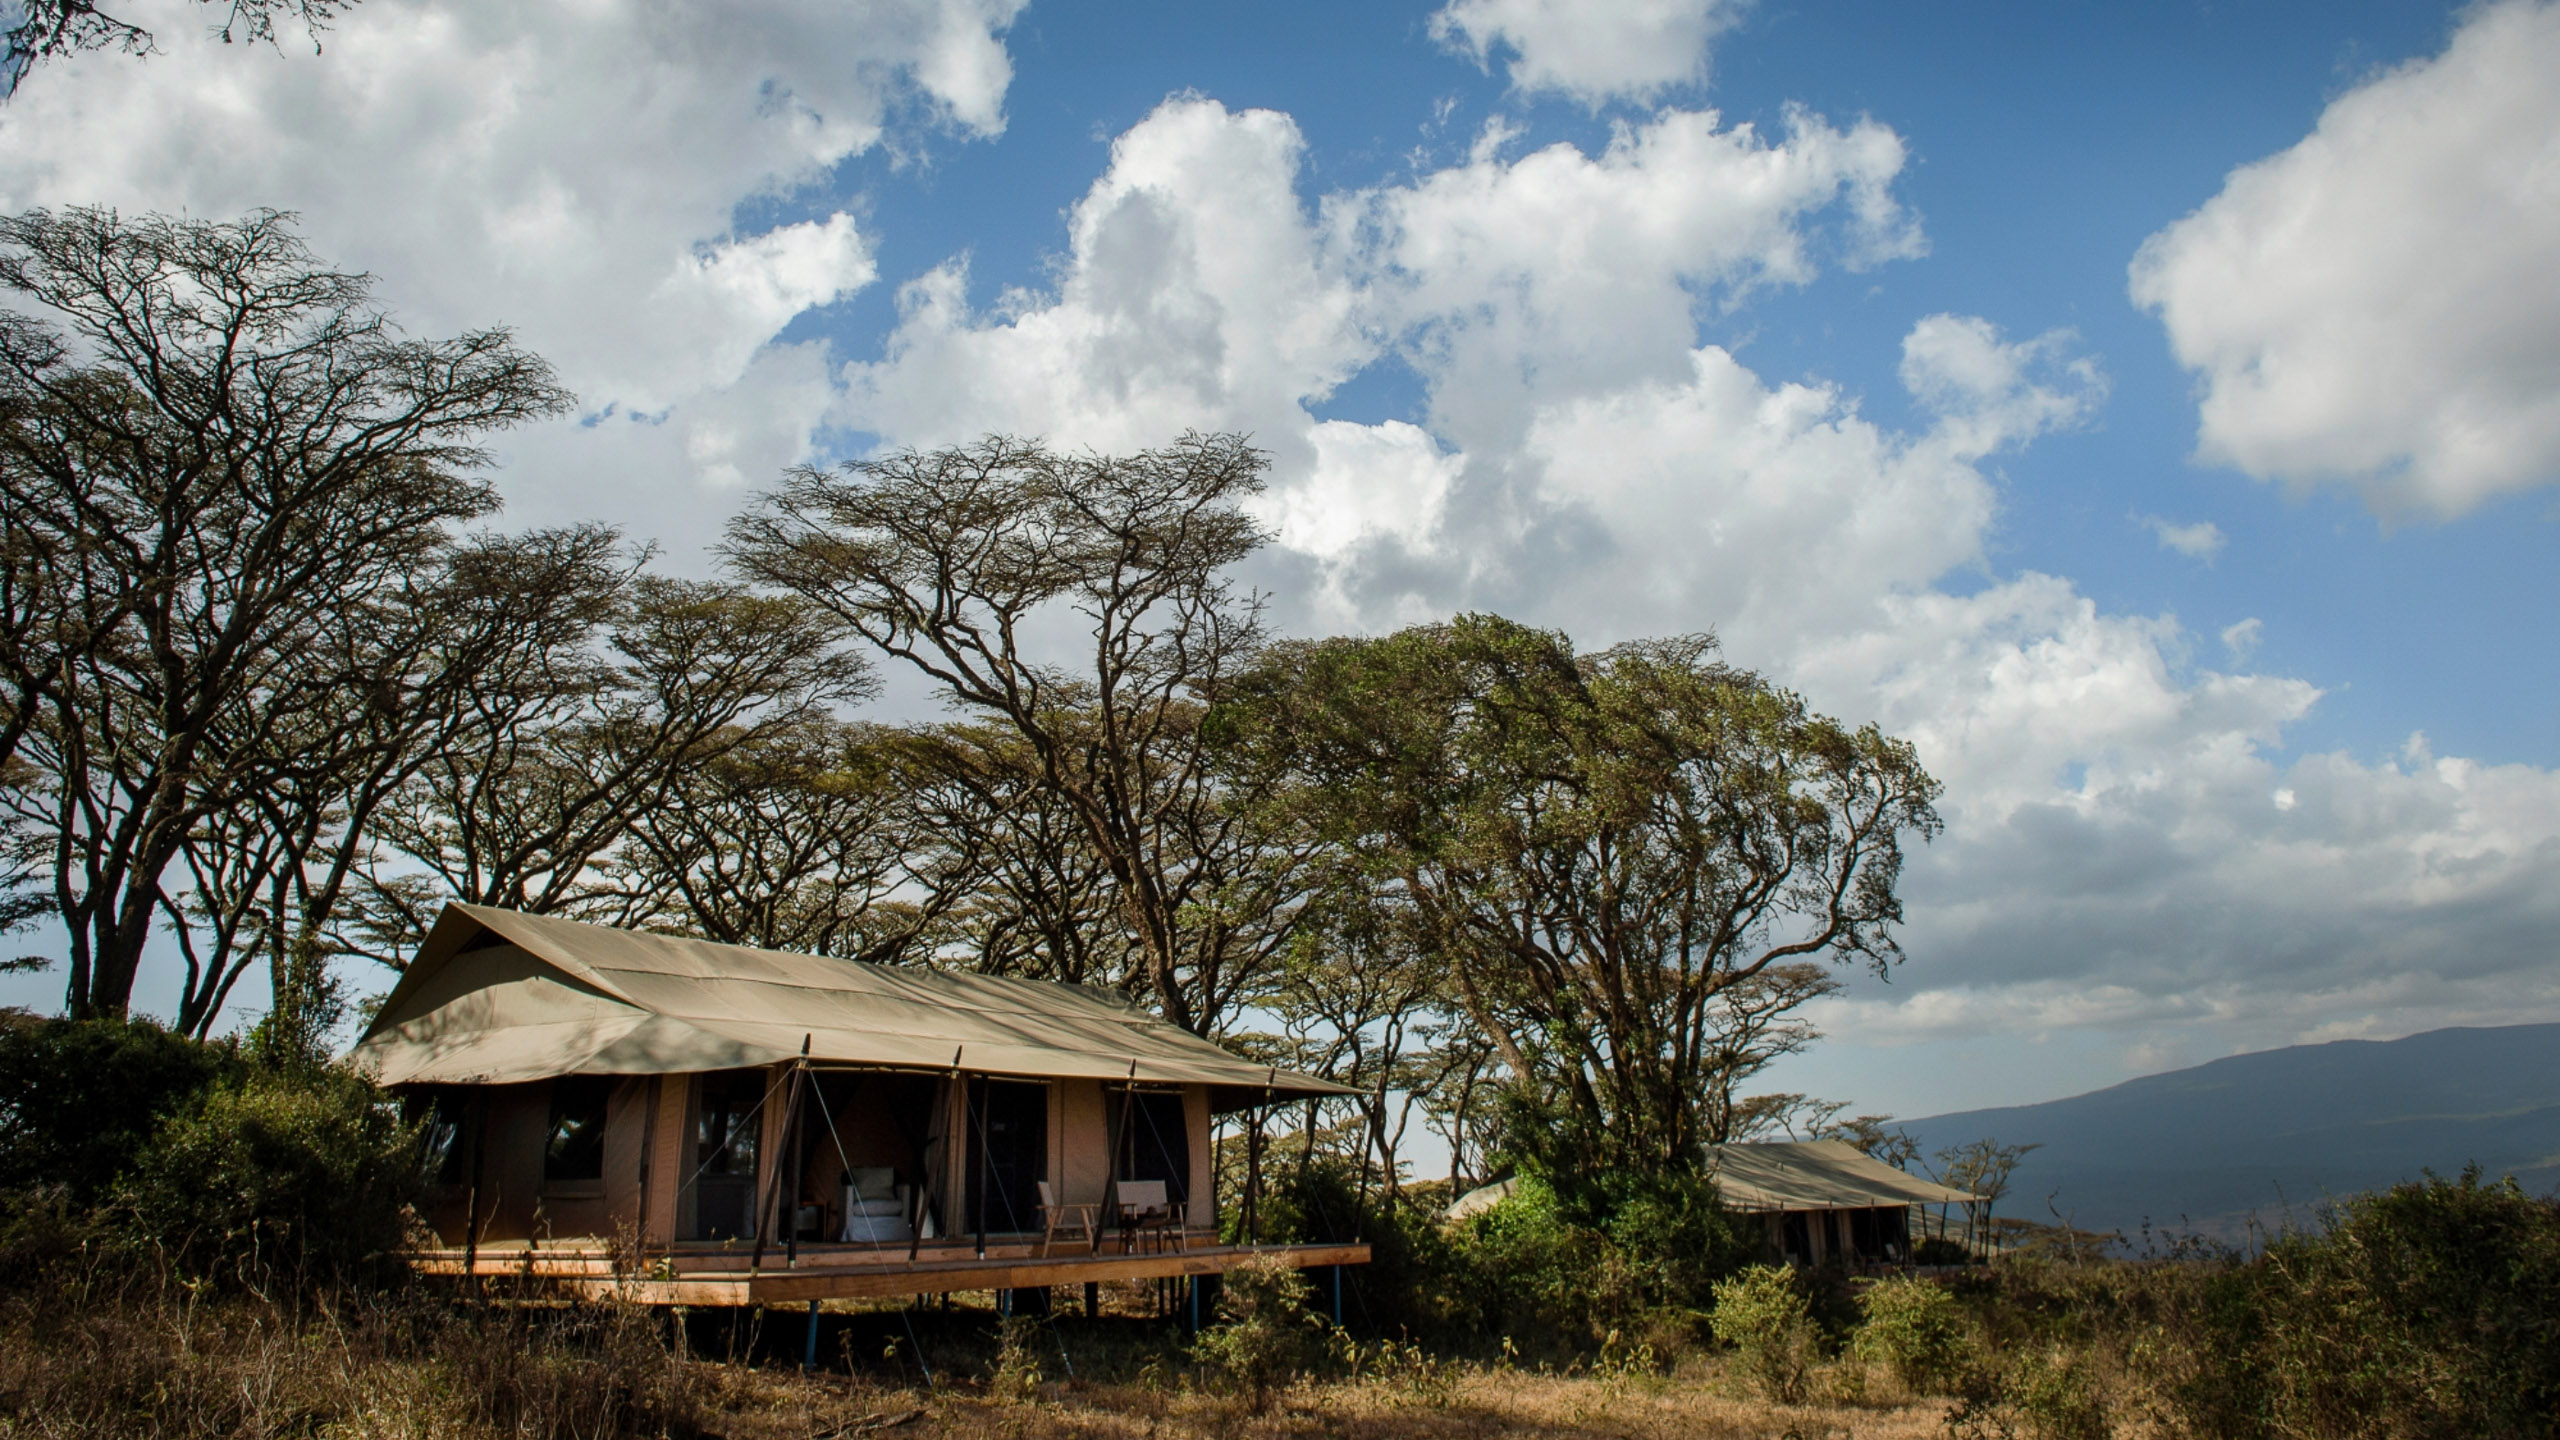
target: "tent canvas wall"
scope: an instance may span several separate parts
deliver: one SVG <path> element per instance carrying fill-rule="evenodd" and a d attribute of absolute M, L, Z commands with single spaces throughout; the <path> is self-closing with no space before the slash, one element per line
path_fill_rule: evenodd
<path fill-rule="evenodd" d="M 623 930 L 478 906 L 450 905 L 354 1051 L 354 1059 L 429 1115 L 439 1187 L 434 1224 L 453 1243 L 624 1236 L 645 1246 L 798 1236 L 880 1245 L 1034 1230 L 1037 1181 L 1048 1181 L 1062 1202 L 1106 1203 L 1117 1179 L 1161 1179 L 1192 1203 L 1192 1223 L 1213 1225 L 1210 1125 L 1216 1111 L 1346 1090 L 1323 1080 L 1248 1063 L 1101 990 L 1032 981 L 872 965 Z"/>
<path fill-rule="evenodd" d="M 1771 1248 L 1799 1263 L 1819 1264 L 1831 1259 L 1907 1261 L 1911 1252 L 1910 1219 L 1915 1206 L 1976 1204 L 1979 1196 L 1916 1177 L 1877 1160 L 1844 1141 L 1738 1143 L 1707 1147 L 1720 1200 L 1729 1210 L 1762 1216 Z"/>

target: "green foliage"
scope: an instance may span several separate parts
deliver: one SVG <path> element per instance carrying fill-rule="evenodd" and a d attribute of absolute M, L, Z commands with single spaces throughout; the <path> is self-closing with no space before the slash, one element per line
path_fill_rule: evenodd
<path fill-rule="evenodd" d="M 13 1193 L 58 1187 L 61 1201 L 84 1208 L 106 1194 L 168 1117 L 186 1110 L 218 1083 L 236 1083 L 249 1069 L 234 1046 L 186 1040 L 147 1020 L 65 1020 L 0 1011 L 0 1191 Z"/>
<path fill-rule="evenodd" d="M 1312 1292 L 1304 1275 L 1278 1255 L 1263 1255 L 1225 1273 L 1218 1302 L 1219 1324 L 1203 1332 L 1193 1347 L 1193 1357 L 1245 1394 L 1255 1415 L 1267 1410 L 1271 1390 L 1295 1378 L 1311 1363 L 1323 1322 L 1307 1308 Z"/>
<path fill-rule="evenodd" d="M 1046 1325 L 1042 1317 L 1016 1313 L 1000 1320 L 997 1327 L 997 1350 L 989 1384 L 989 1397 L 1001 1404 L 1026 1404 L 1037 1398 L 1043 1378 L 1041 1346 Z"/>
<path fill-rule="evenodd" d="M 1469 1283 L 1471 1306 L 1489 1328 L 1503 1333 L 1554 1336 L 1570 1345 L 1596 1339 L 1608 1317 L 1633 1305 L 1622 1270 L 1608 1253 L 1606 1236 L 1573 1220 L 1551 1187 L 1535 1175 L 1519 1177 L 1512 1195 L 1457 1227 L 1453 1236 Z"/>
<path fill-rule="evenodd" d="M 1329 1343 L 1330 1359 L 1347 1379 L 1375 1381 L 1402 1403 L 1432 1409 L 1446 1409 L 1455 1402 L 1462 1369 L 1458 1363 L 1438 1355 L 1417 1341 L 1391 1338 L 1368 1344 L 1345 1331 L 1336 1330 Z"/>
<path fill-rule="evenodd" d="M 1748 1263 L 1759 1249 L 1719 1206 L 1710 1178 L 1697 1172 L 1676 1171 L 1656 1174 L 1617 1172 L 1602 1175 L 1595 1185 L 1607 1208 L 1598 1225 L 1633 1275 L 1642 1299 L 1650 1305 L 1692 1309 L 1705 1309 L 1715 1283 Z"/>
<path fill-rule="evenodd" d="M 1739 1063 L 1726 998 L 1736 985 L 1794 956 L 1890 966 L 1904 834 L 1933 835 L 1937 789 L 1908 744 L 1811 713 L 1800 698 L 1716 659 L 1712 636 L 1683 636 L 1580 655 L 1567 637 L 1482 614 L 1384 636 L 1276 646 L 1223 697 L 1210 729 L 1239 772 L 1264 777 L 1311 839 L 1339 853 L 1454 978 L 1447 1004 L 1467 1014 L 1517 1080 L 1570 1117 L 1538 1137 L 1540 1168 L 1550 1175 L 1678 1170 L 1714 1133 L 1720 1081 Z"/>
<path fill-rule="evenodd" d="M 262 1073 L 206 1091 L 196 1105 L 166 1122 L 118 1187 L 114 1209 L 130 1236 L 151 1245 L 188 1275 L 262 1286 L 273 1280 L 309 1284 L 387 1273 L 387 1256 L 401 1244 L 421 1181 L 413 1137 L 379 1090 L 339 1071 L 289 1077 Z"/>
<path fill-rule="evenodd" d="M 2197 1365 L 2179 1387 L 2179 1399 L 2207 1433 L 2234 1436 L 2549 1436 L 2560 1430 L 2560 1202 L 2529 1197 L 2511 1180 L 2485 1184 L 2475 1167 L 2456 1181 L 2435 1177 L 2345 1202 L 2329 1213 L 2324 1230 L 2282 1236 L 2258 1261 L 2226 1271 L 2197 1299 L 2192 1352 Z"/>
<path fill-rule="evenodd" d="M 1330 1243 L 1356 1239 L 1371 1246 L 1371 1262 L 1346 1272 L 1345 1319 L 1370 1334 L 1417 1333 L 1442 1336 L 1474 1327 L 1467 1301 L 1469 1261 L 1440 1222 L 1438 1209 L 1409 1202 L 1390 1203 L 1380 1186 L 1361 1187 L 1355 1165 L 1340 1156 L 1319 1155 L 1309 1164 L 1292 1160 L 1268 1170 L 1259 1215 L 1259 1237 L 1266 1243 Z"/>
<path fill-rule="evenodd" d="M 1780 1404 L 1799 1404 L 1806 1396 L 1808 1375 L 1816 1355 L 1816 1333 L 1807 1299 L 1789 1268 L 1755 1265 L 1714 1286 L 1711 1324 L 1716 1340 L 1734 1348 L 1767 1399 Z"/>
<path fill-rule="evenodd" d="M 1716 1204 L 1711 1184 L 1703 1176 L 1605 1174 L 1588 1180 L 1566 1196 L 1553 1181 L 1532 1172 L 1517 1178 L 1513 1195 L 1450 1231 L 1457 1273 L 1479 1334 L 1547 1335 L 1574 1351 L 1599 1342 L 1607 1332 L 1650 1327 L 1670 1338 L 1691 1328 L 1710 1302 L 1713 1284 L 1746 1263 L 1752 1250 Z"/>
<path fill-rule="evenodd" d="M 1858 1298 L 1862 1321 L 1855 1335 L 1854 1350 L 1861 1359 L 1889 1370 L 1907 1390 L 1920 1395 L 1954 1394 L 1975 1362 L 1975 1346 L 1970 1327 L 1956 1301 L 1943 1287 L 1921 1280 L 1894 1276 L 1880 1281 Z"/>
<path fill-rule="evenodd" d="M 2014 1359 L 2002 1383 L 2009 1404 L 2024 1422 L 2032 1440 L 2107 1440 L 2114 1432 L 2105 1401 L 2085 1352 L 2063 1347 L 2027 1351 Z"/>

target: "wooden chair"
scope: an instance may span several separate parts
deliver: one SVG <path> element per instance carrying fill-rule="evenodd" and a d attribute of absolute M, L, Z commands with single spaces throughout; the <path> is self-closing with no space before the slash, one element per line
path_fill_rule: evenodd
<path fill-rule="evenodd" d="M 1043 1257 L 1048 1256 L 1053 1241 L 1061 1230 L 1077 1231 L 1086 1240 L 1089 1250 L 1098 1251 L 1101 1241 L 1098 1217 L 1100 1204 L 1088 1202 L 1062 1204 L 1056 1201 L 1050 1182 L 1044 1180 L 1036 1182 L 1042 1223 L 1042 1236 L 1039 1253 Z"/>
<path fill-rule="evenodd" d="M 1160 1252 L 1168 1238 L 1175 1250 L 1187 1249 L 1183 1206 L 1170 1201 L 1164 1181 L 1123 1181 L 1117 1182 L 1118 1223 L 1124 1251 L 1141 1249 L 1147 1235 L 1155 1235 Z"/>

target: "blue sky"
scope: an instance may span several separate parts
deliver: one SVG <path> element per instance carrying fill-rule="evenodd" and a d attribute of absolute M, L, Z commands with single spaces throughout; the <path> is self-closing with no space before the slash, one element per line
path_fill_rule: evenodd
<path fill-rule="evenodd" d="M 1292 629 L 1377 629 L 1473 607 L 1563 626 L 1591 642 L 1705 628 L 1827 709 L 1910 735 L 1948 785 L 1949 834 L 1912 864 L 1906 967 L 1825 1009 L 1832 1040 L 1780 1079 L 1899 1114 L 2043 1098 L 2249 1047 L 2560 1015 L 2551 931 L 2560 845 L 2560 704 L 2546 639 L 2560 433 L 2560 24 L 2549 4 L 1934 5 L 1505 0 L 1251 7 L 888 0 L 766 5 L 724 20 L 675 3 L 555 7 L 365 0 L 317 56 L 208 44 L 183 6 L 154 10 L 169 53 L 144 64 L 98 56 L 38 74 L 0 116 L 0 201 L 224 212 L 294 208 L 323 252 L 371 269 L 415 329 L 509 320 L 579 389 L 589 420 L 511 436 L 499 478 L 517 521 L 613 518 L 687 568 L 750 489 L 784 464 L 1006 429 L 1117 449 L 1197 427 L 1250 429 L 1273 451 L 1272 548 L 1254 571 Z"/>

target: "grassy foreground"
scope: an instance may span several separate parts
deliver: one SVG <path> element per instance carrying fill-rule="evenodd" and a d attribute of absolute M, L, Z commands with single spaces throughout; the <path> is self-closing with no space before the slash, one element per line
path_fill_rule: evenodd
<path fill-rule="evenodd" d="M 1669 1369 L 1559 1373 L 1372 1354 L 1360 1373 L 1299 1380 L 1276 1389 L 1258 1414 L 1244 1396 L 1203 1386 L 1169 1326 L 1124 1319 L 1017 1324 L 1014 1345 L 987 1313 L 833 1316 L 822 1334 L 836 1368 L 803 1375 L 789 1357 L 802 1334 L 797 1317 L 777 1317 L 768 1333 L 700 1316 L 678 1336 L 664 1317 L 633 1309 L 556 1310 L 464 1307 L 422 1297 L 283 1307 L 252 1299 L 196 1300 L 181 1289 L 31 1307 L 19 1296 L 0 1340 L 0 1436 L 319 1437 L 335 1440 L 478 1440 L 482 1437 L 718 1436 L 730 1440 L 829 1440 L 856 1435 L 1030 1437 L 1545 1436 L 1921 1437 L 1943 1435 L 1949 1403 L 1874 1390 L 1862 1398 L 1777 1407 L 1751 1397 L 1746 1379 L 1706 1354 Z M 913 1336 L 934 1356 L 936 1384 L 914 1373 Z M 723 1359 L 703 1354 L 706 1344 L 736 1348 Z"/>

